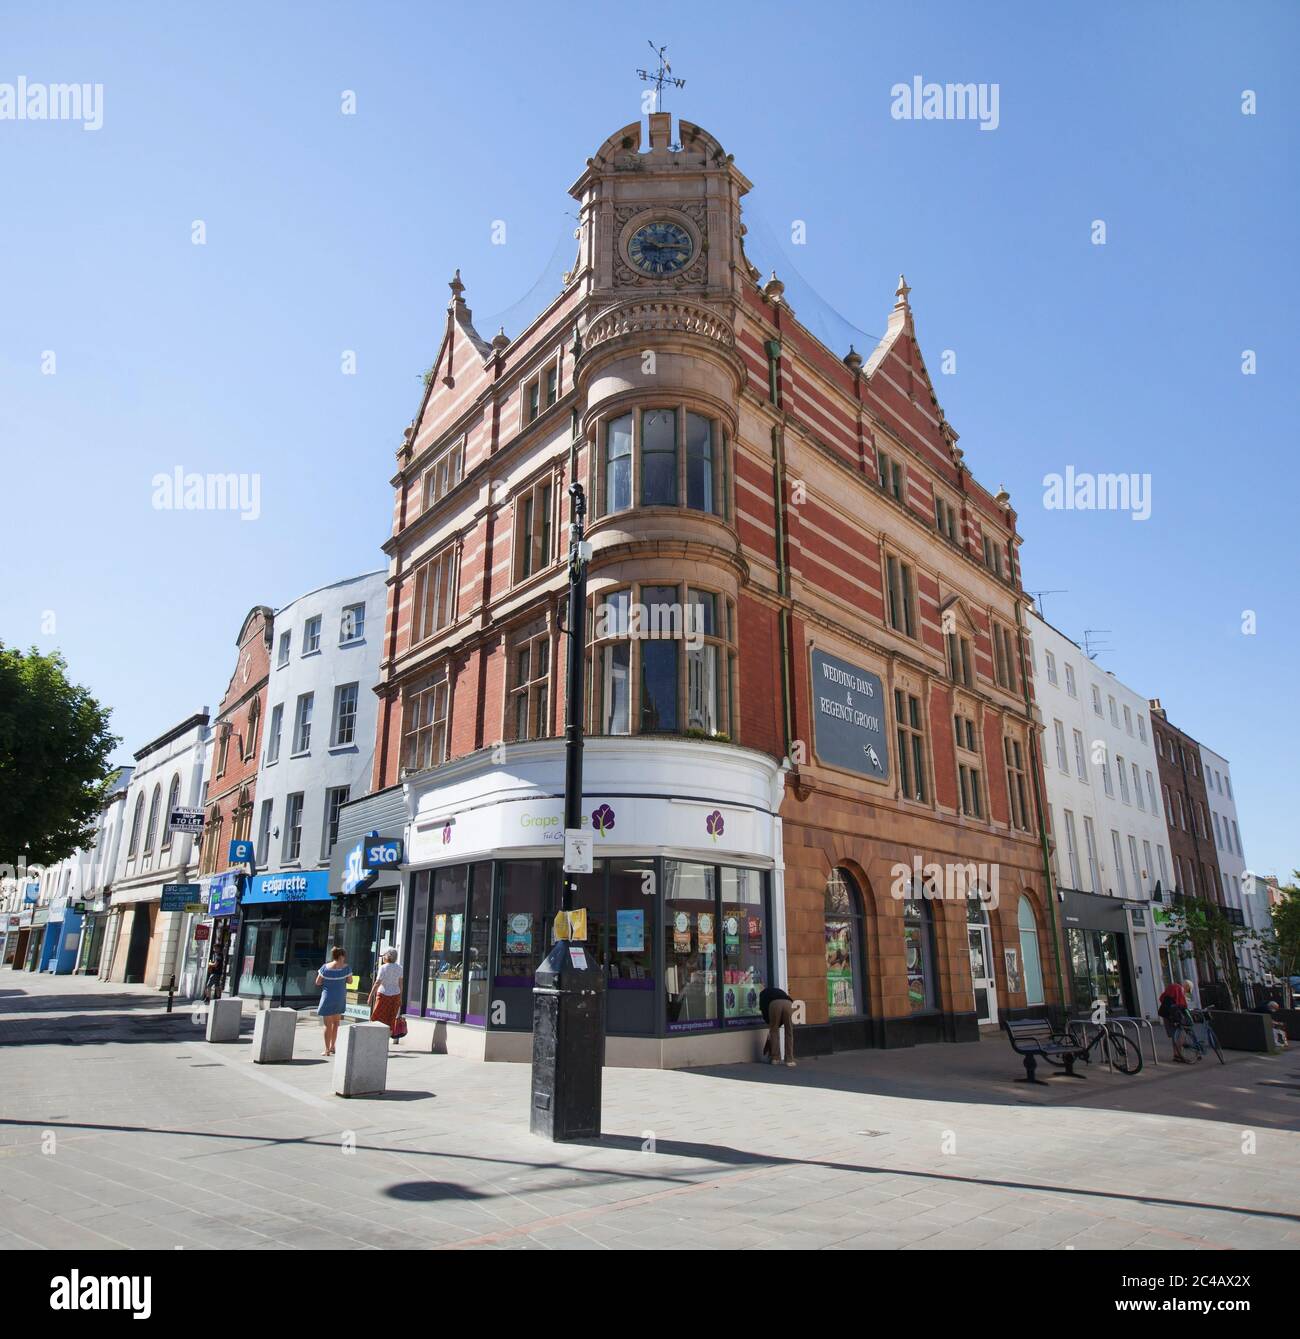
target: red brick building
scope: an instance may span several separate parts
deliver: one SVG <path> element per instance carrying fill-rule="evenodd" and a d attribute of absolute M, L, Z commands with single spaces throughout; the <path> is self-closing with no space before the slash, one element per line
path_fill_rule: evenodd
<path fill-rule="evenodd" d="M 231 868 L 228 855 L 231 840 L 251 838 L 260 745 L 262 741 L 270 667 L 273 610 L 257 605 L 245 616 L 237 638 L 237 663 L 212 724 L 211 753 L 204 799 L 205 819 L 198 869 L 205 891 L 224 882 L 220 876 Z M 229 947 L 233 900 L 227 896 L 213 918 L 212 953 L 223 958 Z"/>
<path fill-rule="evenodd" d="M 1041 787 L 1014 510 L 970 475 L 920 353 L 907 285 L 900 279 L 884 339 L 867 355 L 824 347 L 744 255 L 741 201 L 751 185 L 708 131 L 655 114 L 644 149 L 638 123 L 611 135 L 570 190 L 580 208 L 578 252 L 561 294 L 523 331 L 486 340 L 475 330 L 458 272 L 425 398 L 398 454 L 374 788 L 404 786 L 410 814 L 404 933 L 411 1013 L 431 1017 L 438 1041 L 482 1055 L 526 1056 L 530 984 L 555 901 L 562 828 L 566 550 L 570 483 L 585 487 L 590 545 L 584 812 L 600 861 L 583 886 L 594 954 L 608 970 L 609 1062 L 673 1064 L 756 1055 L 756 989 L 775 978 L 798 1000 L 805 1049 L 974 1038 L 978 1025 L 1058 999 L 1058 937 L 1038 821 Z"/>

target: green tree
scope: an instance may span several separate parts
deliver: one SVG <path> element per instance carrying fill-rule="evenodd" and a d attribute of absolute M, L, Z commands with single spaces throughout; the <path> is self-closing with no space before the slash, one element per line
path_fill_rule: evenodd
<path fill-rule="evenodd" d="M 1242 992 L 1237 949 L 1242 946 L 1257 942 L 1257 937 L 1248 929 L 1233 925 L 1217 904 L 1193 895 L 1185 895 L 1181 903 L 1171 908 L 1166 924 L 1169 931 L 1168 946 L 1179 956 L 1191 956 L 1197 961 L 1202 977 L 1217 976 L 1227 984 L 1234 1007 L 1241 1008 Z"/>
<path fill-rule="evenodd" d="M 1293 884 L 1279 886 L 1279 891 L 1283 896 L 1282 901 L 1271 908 L 1271 917 L 1274 933 L 1274 940 L 1265 942 L 1264 946 L 1272 960 L 1279 976 L 1285 979 L 1300 972 L 1300 870 L 1293 871 Z"/>
<path fill-rule="evenodd" d="M 26 653 L 0 645 L 0 866 L 46 865 L 59 861 L 87 843 L 94 832 L 94 819 L 104 800 L 114 771 L 107 759 L 120 740 L 108 731 L 110 713 L 83 687 L 68 681 L 65 660 L 57 653 L 45 655 L 34 647 Z"/>

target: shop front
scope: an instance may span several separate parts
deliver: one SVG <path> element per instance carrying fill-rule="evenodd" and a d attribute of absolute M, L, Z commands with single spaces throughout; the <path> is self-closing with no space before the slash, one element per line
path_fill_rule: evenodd
<path fill-rule="evenodd" d="M 338 836 L 332 855 L 327 884 L 332 895 L 327 948 L 343 947 L 352 972 L 346 996 L 346 1017 L 365 1020 L 370 1016 L 367 1000 L 382 953 L 398 944 L 398 915 L 402 876 L 398 869 L 367 871 L 363 864 L 362 839 L 373 833 L 400 838 L 406 829 L 407 801 L 401 786 L 374 793 L 340 809 Z"/>
<path fill-rule="evenodd" d="M 25 966 L 27 948 L 30 942 L 33 912 L 28 910 L 20 913 L 12 914 L 8 917 L 8 928 L 4 948 L 4 966 L 20 970 Z"/>
<path fill-rule="evenodd" d="M 207 906 L 207 915 L 204 919 L 210 928 L 210 935 L 202 941 L 203 949 L 201 955 L 205 960 L 203 993 L 214 968 L 223 993 L 227 993 L 235 968 L 234 953 L 239 937 L 238 932 L 240 915 L 239 898 L 239 880 L 244 876 L 237 871 L 228 871 L 199 881 Z"/>
<path fill-rule="evenodd" d="M 100 969 L 108 919 L 106 899 L 88 903 L 82 926 L 80 941 L 74 974 L 97 975 Z"/>
<path fill-rule="evenodd" d="M 1072 1007 L 1077 1012 L 1091 1012 L 1100 1001 L 1110 1015 L 1133 1015 L 1138 1012 L 1140 999 L 1135 983 L 1127 903 L 1123 899 L 1064 889 L 1065 899 L 1063 921 L 1065 934 Z"/>
<path fill-rule="evenodd" d="M 31 931 L 26 946 L 25 956 L 22 967 L 29 972 L 38 972 L 43 955 L 48 930 L 50 913 L 48 908 L 38 908 L 32 914 Z"/>
<path fill-rule="evenodd" d="M 19 926 L 19 913 L 5 913 L 0 919 L 0 965 L 6 966 L 11 965 Z"/>
<path fill-rule="evenodd" d="M 585 912 L 586 951 L 605 971 L 606 1064 L 665 1067 L 758 1058 L 764 1033 L 757 998 L 765 985 L 783 979 L 780 901 L 780 770 L 767 756 L 728 745 L 684 740 L 599 740 L 587 741 L 582 825 L 594 838 L 593 869 L 579 876 L 576 909 Z M 561 899 L 563 842 L 562 749 L 554 740 L 513 746 L 508 767 L 477 754 L 437 769 L 438 785 L 412 791 L 401 938 L 412 1039 L 446 1050 L 493 1059 L 530 1059 L 534 974 L 552 944 Z"/>
<path fill-rule="evenodd" d="M 291 871 L 253 876 L 242 898 L 234 993 L 270 1005 L 301 1006 L 320 995 L 314 977 L 327 956 L 331 901 L 328 870 L 299 872 Z"/>

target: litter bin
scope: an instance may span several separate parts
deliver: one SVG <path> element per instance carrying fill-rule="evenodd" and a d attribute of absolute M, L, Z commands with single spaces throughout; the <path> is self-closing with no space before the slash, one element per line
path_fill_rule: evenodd
<path fill-rule="evenodd" d="M 604 1055 L 604 972 L 582 945 L 558 939 L 537 971 L 534 986 L 531 1131 L 555 1141 L 601 1136 L 601 1080 Z"/>

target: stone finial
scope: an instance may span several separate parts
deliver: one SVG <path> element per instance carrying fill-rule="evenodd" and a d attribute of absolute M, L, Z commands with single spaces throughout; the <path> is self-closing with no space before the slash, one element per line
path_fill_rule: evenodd
<path fill-rule="evenodd" d="M 505 349 L 511 341 L 505 333 L 502 325 L 491 341 L 493 349 L 498 352 Z"/>
<path fill-rule="evenodd" d="M 1010 495 L 1004 485 L 1000 485 L 999 490 L 994 500 L 1000 506 L 1004 508 L 1008 508 L 1010 504 Z"/>
<path fill-rule="evenodd" d="M 863 360 L 860 354 L 857 353 L 852 343 L 849 352 L 844 356 L 843 361 L 850 371 L 856 374 L 861 371 L 863 364 Z"/>
<path fill-rule="evenodd" d="M 774 304 L 780 304 L 783 300 L 785 286 L 778 278 L 774 270 L 762 290 L 765 298 Z"/>
<path fill-rule="evenodd" d="M 457 268 L 452 279 L 448 285 L 452 294 L 452 305 L 460 304 L 463 300 L 462 295 L 465 290 L 465 285 L 462 283 L 459 268 Z"/>
<path fill-rule="evenodd" d="M 908 294 L 909 296 L 911 289 L 907 284 L 904 275 L 900 272 L 898 286 L 896 289 L 896 307 L 907 309 L 909 306 Z"/>

